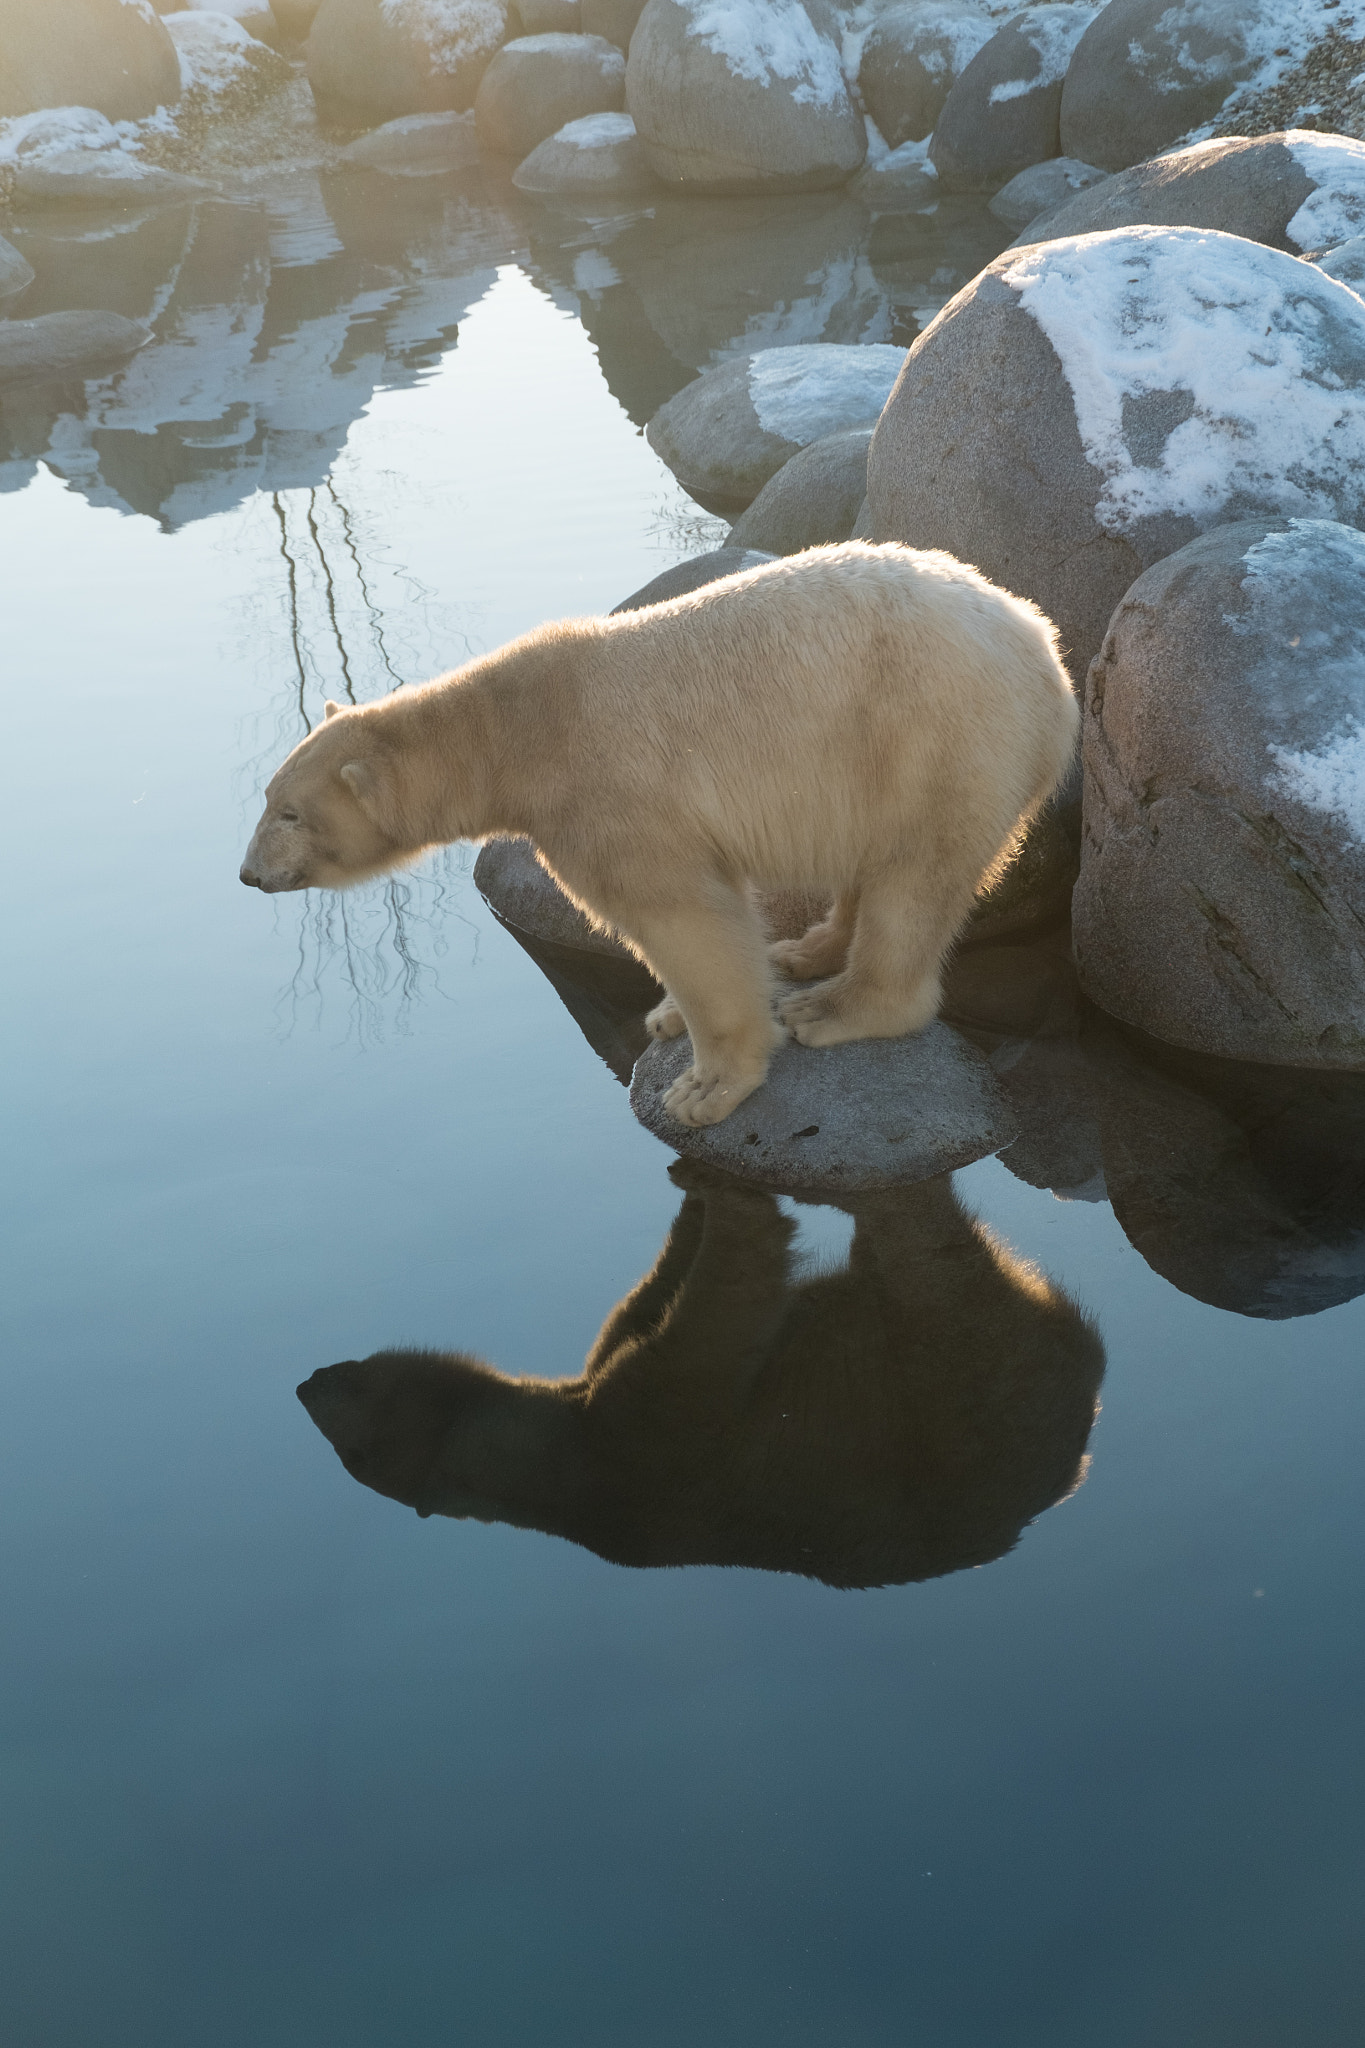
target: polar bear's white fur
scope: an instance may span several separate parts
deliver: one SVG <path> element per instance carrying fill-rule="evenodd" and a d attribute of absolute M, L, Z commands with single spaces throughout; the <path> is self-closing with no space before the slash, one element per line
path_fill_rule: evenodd
<path fill-rule="evenodd" d="M 1029 820 L 1062 779 L 1074 751 L 1079 715 L 1050 624 L 1039 611 L 943 553 L 851 542 L 766 564 L 642 611 L 549 624 L 425 687 L 329 715 L 276 773 L 241 878 L 268 891 L 344 886 L 453 840 L 524 834 L 575 903 L 626 938 L 670 992 L 649 1021 L 659 1035 L 689 1030 L 694 1061 L 665 1099 L 672 1113 L 693 1125 L 720 1121 L 761 1083 L 781 1032 L 772 1015 L 772 967 L 812 984 L 778 1003 L 780 1024 L 808 1046 L 915 1031 L 937 1013 L 942 959 L 978 894 L 1007 865 Z M 752 892 L 785 890 L 821 895 L 833 908 L 803 939 L 767 947 Z"/>

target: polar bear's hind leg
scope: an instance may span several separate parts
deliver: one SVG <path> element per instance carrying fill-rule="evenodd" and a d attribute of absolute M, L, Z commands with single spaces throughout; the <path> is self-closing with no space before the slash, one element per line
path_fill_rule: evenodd
<path fill-rule="evenodd" d="M 884 871 L 863 889 L 844 971 L 789 996 L 777 1006 L 781 1021 L 800 1044 L 826 1046 L 861 1038 L 894 1037 L 923 1029 L 937 1013 L 941 999 L 942 959 L 971 902 L 971 895 L 945 903 L 942 888 L 927 887 L 925 874 L 910 864 Z"/>
<path fill-rule="evenodd" d="M 855 927 L 858 903 L 857 894 L 849 893 L 839 896 L 825 919 L 809 928 L 801 938 L 774 942 L 769 947 L 769 958 L 778 971 L 794 980 L 810 980 L 830 976 L 843 969 Z"/>

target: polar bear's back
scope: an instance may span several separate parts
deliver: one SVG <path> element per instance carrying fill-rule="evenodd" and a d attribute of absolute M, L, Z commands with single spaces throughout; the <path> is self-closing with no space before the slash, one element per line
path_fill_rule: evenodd
<path fill-rule="evenodd" d="M 622 797 L 667 770 L 667 801 L 752 875 L 843 872 L 908 833 L 969 831 L 996 843 L 1060 781 L 1073 752 L 1078 714 L 1051 625 L 1038 610 L 947 555 L 851 541 L 766 564 L 654 607 L 604 620 L 588 673 L 583 710 L 600 731 L 617 735 Z"/>

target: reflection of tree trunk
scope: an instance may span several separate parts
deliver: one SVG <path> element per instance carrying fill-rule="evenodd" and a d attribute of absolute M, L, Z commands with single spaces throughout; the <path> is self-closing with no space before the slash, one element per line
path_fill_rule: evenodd
<path fill-rule="evenodd" d="M 309 489 L 306 519 L 312 541 L 323 571 L 326 610 L 338 651 L 344 686 L 349 702 L 357 703 L 346 646 L 338 623 L 334 578 L 319 533 L 315 515 L 316 491 Z"/>
<path fill-rule="evenodd" d="M 272 492 L 272 506 L 281 531 L 280 553 L 286 565 L 290 635 L 297 676 L 297 708 L 306 732 L 311 732 L 312 728 L 305 706 L 307 680 L 302 651 L 296 563 L 289 551 L 287 526 L 281 494 Z"/>
<path fill-rule="evenodd" d="M 395 670 L 389 657 L 382 626 L 382 615 L 372 600 L 355 541 L 350 513 L 337 492 L 333 478 L 329 475 L 325 487 L 337 509 L 342 525 L 344 540 L 354 566 L 356 578 L 369 619 L 381 662 L 397 688 L 402 687 L 404 679 Z"/>

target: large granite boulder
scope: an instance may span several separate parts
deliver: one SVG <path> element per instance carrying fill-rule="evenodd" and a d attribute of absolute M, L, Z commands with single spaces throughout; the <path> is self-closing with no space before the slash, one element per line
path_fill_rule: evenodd
<path fill-rule="evenodd" d="M 1353 292 L 1289 256 L 1234 237 L 1185 229 L 1140 228 L 1007 250 L 915 342 L 871 444 L 868 481 L 875 538 L 945 549 L 1042 607 L 1058 624 L 1072 674 L 1082 682 L 1119 599 L 1145 569 L 1213 526 L 1261 512 L 1365 520 L 1365 306 Z"/>
<path fill-rule="evenodd" d="M 657 182 L 628 113 L 609 111 L 572 120 L 536 147 L 515 170 L 512 182 L 517 189 L 536 196 L 563 196 L 593 199 L 632 195 L 657 188 Z"/>
<path fill-rule="evenodd" d="M 443 0 L 439 7 L 426 0 L 322 0 L 306 44 L 307 75 L 320 107 L 329 118 L 365 126 L 418 112 L 464 111 L 473 106 L 480 80 L 508 33 L 507 0 Z"/>
<path fill-rule="evenodd" d="M 1033 165 L 1018 173 L 992 197 L 989 203 L 990 212 L 1009 226 L 1022 227 L 1065 206 L 1075 195 L 1107 180 L 1109 173 L 1067 157 L 1055 157 Z"/>
<path fill-rule="evenodd" d="M 181 71 L 172 39 L 149 0 L 0 0 L 0 119 L 43 109 L 83 107 L 97 109 L 113 121 L 139 120 L 180 99 Z"/>
<path fill-rule="evenodd" d="M 648 0 L 630 40 L 625 100 L 656 173 L 664 182 L 702 191 L 737 193 L 768 190 L 814 191 L 840 184 L 861 166 L 866 152 L 866 132 L 845 85 L 837 42 L 819 30 L 798 0 Z"/>
<path fill-rule="evenodd" d="M 1365 1076 L 1305 1072 L 1183 1054 L 1128 1036 L 1092 1013 L 1082 1032 L 1107 1189 L 1117 1222 L 1148 1265 L 1181 1292 L 1223 1310 L 1263 1320 L 1280 1320 L 1323 1312 L 1365 1293 Z"/>
<path fill-rule="evenodd" d="M 763 549 L 774 555 L 791 555 L 811 547 L 848 540 L 866 496 L 867 452 L 872 430 L 866 426 L 825 437 L 798 452 L 771 478 L 728 535 L 729 547 Z"/>
<path fill-rule="evenodd" d="M 147 327 L 113 313 L 94 311 L 52 312 L 29 319 L 0 319 L 0 385 L 63 378 L 81 374 L 94 374 L 133 354 L 151 338 Z"/>
<path fill-rule="evenodd" d="M 301 42 L 308 36 L 319 9 L 320 0 L 270 0 L 270 5 L 281 33 L 290 41 Z"/>
<path fill-rule="evenodd" d="M 492 152 L 521 159 L 568 123 L 596 114 L 621 111 L 625 101 L 625 61 L 619 49 L 601 37 L 552 33 L 527 37 L 508 43 L 494 56 L 480 84 L 474 105 L 479 139 Z"/>
<path fill-rule="evenodd" d="M 1358 234 L 1365 223 L 1365 143 L 1348 137 L 1299 130 L 1255 138 L 1233 137 L 1200 142 L 1122 171 L 1095 187 L 1065 197 L 1043 217 L 1031 220 L 1019 243 L 1101 232 L 1144 224 L 1215 229 L 1296 253 L 1326 250 Z"/>
<path fill-rule="evenodd" d="M 903 351 L 888 345 L 857 347 L 811 344 L 760 351 L 722 364 L 689 384 L 656 413 L 646 430 L 651 446 L 695 498 L 712 510 L 743 509 L 797 451 L 836 431 L 875 423 L 902 367 Z"/>
<path fill-rule="evenodd" d="M 1061 152 L 1059 122 L 1063 82 L 1071 55 L 1094 14 L 1090 0 L 1054 0 L 1026 8 L 1001 28 L 975 55 L 949 92 L 933 134 L 929 153 L 946 190 L 994 191 L 1024 169 Z"/>
<path fill-rule="evenodd" d="M 1236 522 L 1207 534 L 1146 571 L 1120 603 L 1088 682 L 1084 724 L 1085 791 L 1081 873 L 1072 906 L 1081 986 L 1108 1013 L 1166 1042 L 1207 1053 L 1259 1062 L 1365 1070 L 1365 534 L 1318 518 Z"/>
<path fill-rule="evenodd" d="M 932 133 L 950 89 L 970 61 L 995 32 L 996 26 L 982 9 L 965 0 L 904 0 L 877 13 L 863 44 L 857 82 L 865 106 L 892 151 L 908 141 L 919 141 Z"/>
<path fill-rule="evenodd" d="M 867 1040 L 816 1050 L 789 1044 L 777 1049 L 765 1084 L 722 1123 L 703 1128 L 680 1124 L 663 1108 L 663 1097 L 692 1059 L 688 1037 L 655 1042 L 640 1056 L 631 1086 L 631 1106 L 640 1122 L 676 1151 L 769 1188 L 847 1194 L 917 1182 L 970 1163 L 1011 1142 L 1017 1128 L 985 1058 L 952 1028 L 936 1020 L 920 1033 L 895 1039 Z"/>
<path fill-rule="evenodd" d="M 1307 9 L 1286 4 L 1286 0 L 1110 0 L 1078 42 L 1067 74 L 1061 103 L 1061 147 L 1065 153 L 1116 171 L 1156 155 L 1215 117 L 1238 86 L 1253 86 L 1271 63 L 1306 47 L 1314 29 Z"/>
<path fill-rule="evenodd" d="M 628 51 L 633 33 L 643 8 L 643 0 L 581 0 L 581 25 L 584 32 L 601 36 L 614 43 L 624 52 Z"/>
<path fill-rule="evenodd" d="M 35 274 L 32 266 L 16 247 L 4 237 L 0 235 L 0 300 L 11 298 L 26 289 L 33 280 Z"/>
<path fill-rule="evenodd" d="M 409 115 L 387 122 L 343 147 L 338 158 L 343 165 L 400 176 L 417 177 L 448 174 L 453 171 L 472 169 L 481 162 L 472 110 L 461 114 L 446 112 Z"/>
<path fill-rule="evenodd" d="M 198 118 L 233 119 L 249 116 L 294 82 L 294 68 L 280 51 L 251 31 L 252 16 L 238 17 L 207 10 L 182 10 L 166 19 L 179 56 L 185 89 L 179 120 L 183 131 Z"/>

